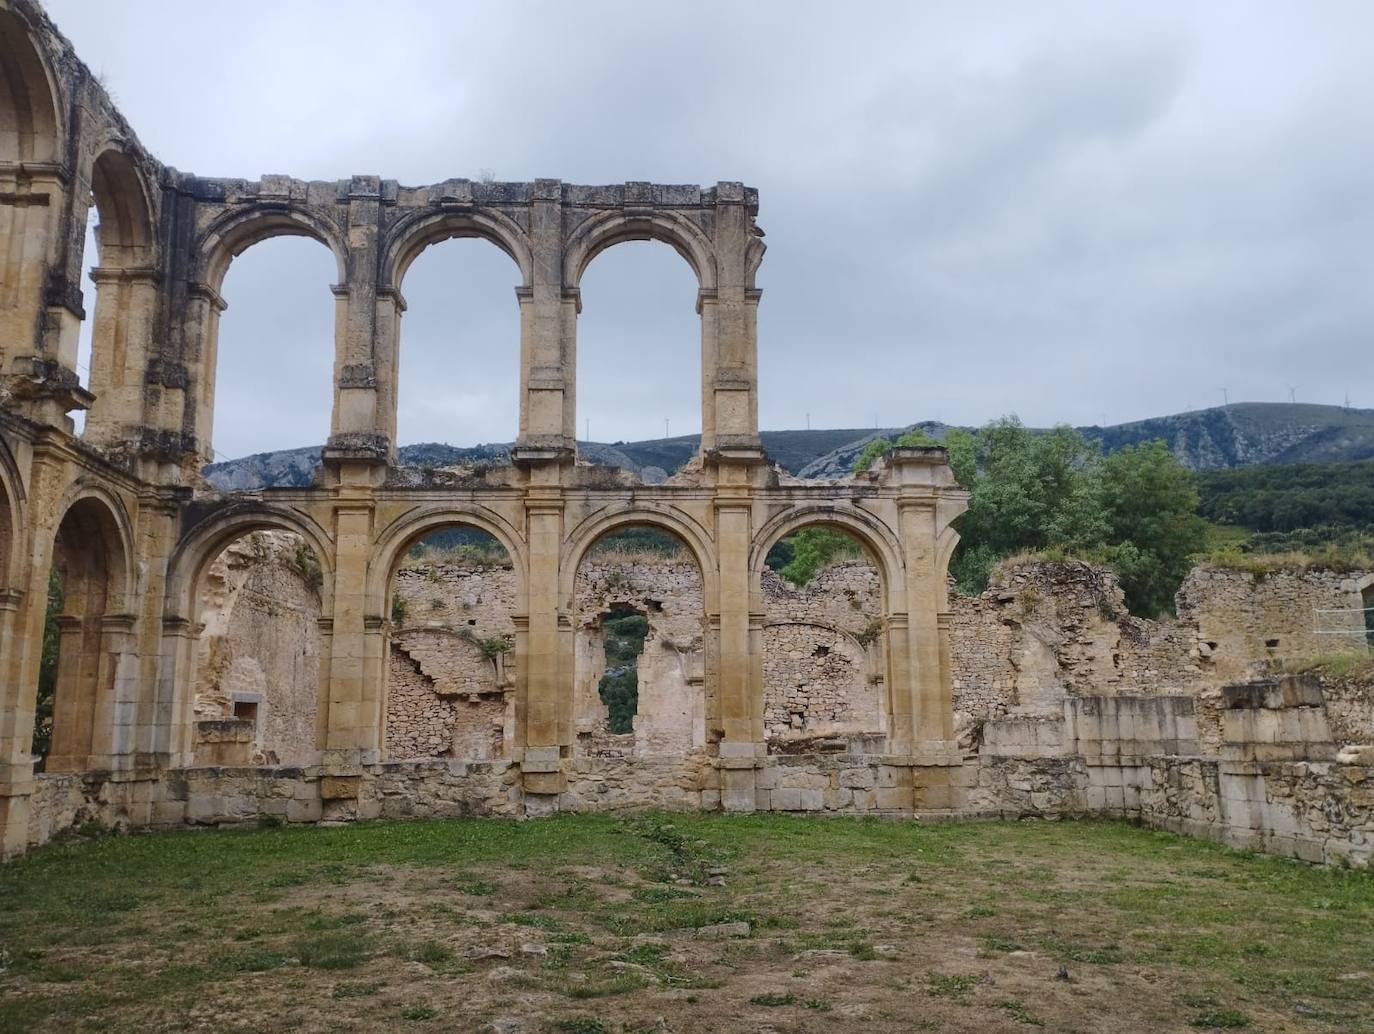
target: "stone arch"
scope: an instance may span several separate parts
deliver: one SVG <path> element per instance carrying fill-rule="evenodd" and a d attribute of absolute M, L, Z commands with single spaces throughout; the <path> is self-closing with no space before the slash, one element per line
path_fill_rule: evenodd
<path fill-rule="evenodd" d="M 231 261 L 253 245 L 277 236 L 304 236 L 315 240 L 329 248 L 336 260 L 339 284 L 346 282 L 347 248 L 337 228 L 304 208 L 296 207 L 284 208 L 255 205 L 245 209 L 235 209 L 214 222 L 202 235 L 195 249 L 192 280 L 202 284 L 218 295 Z"/>
<path fill-rule="evenodd" d="M 569 610 L 573 606 L 574 584 L 577 570 L 591 547 L 604 536 L 619 529 L 647 525 L 658 528 L 675 536 L 688 548 L 702 574 L 704 595 L 708 612 L 713 610 L 717 586 L 715 550 L 711 535 L 690 516 L 673 507 L 643 504 L 632 508 L 606 513 L 600 511 L 589 516 L 572 529 L 566 537 L 560 561 L 560 579 L 559 598 Z"/>
<path fill-rule="evenodd" d="M 46 66 L 28 28 L 15 12 L 0 10 L 0 162 L 50 162 L 58 160 L 62 125 L 56 91 Z"/>
<path fill-rule="evenodd" d="M 138 422 L 142 414 L 145 375 L 158 304 L 157 239 L 152 202 L 143 173 L 133 159 L 116 144 L 99 151 L 90 169 L 91 194 L 97 218 L 96 250 L 90 274 L 96 290 L 94 314 L 90 329 L 90 389 L 96 397 L 82 436 L 99 445 L 115 445 L 127 437 L 126 426 Z"/>
<path fill-rule="evenodd" d="M 571 717 L 574 755 L 601 757 L 680 757 L 705 746 L 708 740 L 707 655 L 711 649 L 712 628 L 708 613 L 709 550 L 686 523 L 661 513 L 630 512 L 580 525 L 562 577 L 570 583 L 563 640 L 565 669 L 572 677 Z M 619 532 L 659 532 L 677 545 L 672 550 L 656 537 L 637 534 L 615 542 Z M 610 540 L 615 546 L 602 554 L 595 547 Z"/>
<path fill-rule="evenodd" d="M 849 533 L 866 549 L 874 563 L 882 581 L 886 607 L 888 614 L 905 612 L 905 597 L 901 574 L 903 570 L 901 545 L 893 530 L 872 514 L 854 508 L 830 505 L 800 505 L 779 512 L 761 526 L 754 538 L 749 561 L 751 592 L 757 600 L 761 595 L 761 580 L 767 554 L 779 540 L 807 526 L 829 526 Z"/>
<path fill-rule="evenodd" d="M 122 269 L 155 266 L 156 228 L 152 217 L 153 203 L 144 175 L 130 155 L 114 141 L 98 152 L 92 164 L 89 179 L 94 202 L 100 221 L 97 237 L 100 266 Z"/>
<path fill-rule="evenodd" d="M 372 552 L 373 561 L 369 568 L 366 595 L 368 615 L 380 617 L 385 614 L 389 585 L 408 549 L 429 534 L 454 526 L 467 526 L 487 533 L 499 542 L 510 556 L 515 577 L 515 594 L 517 601 L 526 598 L 527 559 L 522 536 L 504 517 L 482 506 L 469 511 L 457 510 L 450 506 L 430 506 L 412 510 L 393 520 L 377 537 Z"/>
<path fill-rule="evenodd" d="M 686 260 L 696 276 L 701 291 L 716 290 L 717 273 L 714 249 L 708 236 L 689 218 L 673 212 L 646 209 L 607 212 L 587 220 L 571 236 L 564 251 L 563 280 L 565 288 L 578 289 L 586 269 L 597 255 L 614 245 L 628 241 L 658 240 L 671 246 Z"/>
<path fill-rule="evenodd" d="M 506 755 L 516 741 L 515 691 L 523 663 L 520 655 L 526 595 L 526 559 L 521 536 L 505 519 L 490 511 L 459 512 L 449 507 L 430 507 L 398 517 L 377 539 L 368 578 L 368 614 L 385 614 L 383 648 L 382 737 L 386 757 L 394 759 L 441 756 L 487 761 Z M 476 530 L 488 535 L 503 549 L 510 564 L 468 566 L 448 560 L 419 569 L 401 570 L 410 549 L 435 533 L 456 528 Z M 499 652 L 488 653 L 488 643 L 505 641 Z M 423 597 L 437 609 L 419 609 Z"/>
<path fill-rule="evenodd" d="M 380 424 L 394 444 L 401 442 L 403 430 L 414 433 L 414 427 L 402 428 L 405 412 L 415 416 L 417 408 L 401 409 L 401 394 L 429 381 L 420 379 L 420 371 L 437 360 L 435 353 L 413 347 L 422 339 L 407 340 L 407 334 L 426 329 L 425 321 L 435 317 L 433 295 L 428 295 L 426 312 L 407 317 L 411 302 L 402 292 L 415 286 L 415 279 L 405 284 L 413 264 L 428 250 L 438 247 L 442 254 L 428 256 L 426 261 L 449 262 L 462 256 L 465 276 L 480 269 L 490 275 L 504 276 L 482 260 L 504 265 L 492 255 L 476 255 L 456 245 L 444 248 L 447 241 L 479 241 L 483 252 L 488 244 L 515 263 L 519 275 L 512 292 L 505 296 L 510 307 L 501 312 L 496 353 L 483 368 L 481 377 L 486 385 L 501 384 L 499 390 L 517 394 L 521 376 L 520 357 L 527 350 L 528 322 L 522 318 L 533 277 L 533 256 L 527 234 L 501 212 L 480 209 L 473 211 L 419 211 L 403 217 L 390 232 L 388 246 L 382 260 L 378 306 L 378 332 L 375 339 L 373 359 L 377 382 L 377 404 Z M 470 329 L 468 314 L 450 310 L 450 323 Z M 424 270 L 417 279 L 421 287 L 412 300 L 424 299 Z M 511 419 L 511 434 L 518 434 L 518 420 Z M 457 298 L 445 298 L 444 303 L 457 306 Z"/>
<path fill-rule="evenodd" d="M 757 532 L 750 558 L 752 610 L 764 616 L 758 639 L 761 709 L 769 751 L 785 753 L 815 749 L 815 743 L 848 744 L 846 749 L 862 753 L 881 752 L 892 729 L 890 687 L 892 680 L 892 618 L 904 612 L 899 544 L 887 525 L 871 514 L 847 507 L 800 505 L 778 513 Z M 766 557 L 774 545 L 791 534 L 814 526 L 840 531 L 859 544 L 863 559 L 838 562 L 820 571 L 804 586 L 795 586 L 780 577 L 765 581 Z M 875 575 L 877 583 L 870 596 L 867 587 Z"/>
<path fill-rule="evenodd" d="M 56 618 L 58 649 L 51 707 L 50 739 L 44 766 L 51 771 L 78 771 L 110 766 L 115 754 L 128 749 L 129 726 L 117 727 L 120 702 L 131 703 L 130 666 L 134 617 L 124 612 L 133 580 L 132 542 L 126 515 L 117 500 L 97 487 L 78 483 L 70 494 L 54 533 L 52 565 L 61 583 L 61 608 Z"/>
<path fill-rule="evenodd" d="M 328 663 L 328 640 L 321 618 L 332 614 L 333 558 L 330 535 L 308 513 L 253 503 L 233 506 L 206 517 L 183 535 L 170 560 L 163 619 L 164 644 L 173 714 L 172 751 L 191 763 L 244 764 L 254 757 L 294 764 L 309 762 L 322 737 L 320 668 Z M 280 565 L 227 560 L 218 580 L 212 580 L 215 566 L 235 545 L 256 532 L 285 532 L 301 540 L 319 563 L 318 584 L 300 584 L 305 572 L 294 565 L 291 581 L 280 582 Z M 250 629 L 268 629 L 241 637 L 234 630 L 239 619 L 238 604 L 258 573 L 269 580 L 269 590 L 286 621 L 284 633 L 249 614 Z M 246 661 L 256 676 L 256 685 L 249 685 L 238 665 Z M 238 712 L 240 701 L 252 706 L 252 722 Z M 319 611 L 304 602 L 311 593 L 318 596 Z M 301 590 L 291 599 L 283 598 L 283 586 Z M 284 635 L 294 644 L 287 655 L 280 641 Z M 219 605 L 206 609 L 207 595 Z M 241 695 L 226 688 L 251 690 Z M 262 597 L 264 591 L 254 590 L 248 595 Z"/>
<path fill-rule="evenodd" d="M 184 534 L 170 561 L 164 617 L 195 620 L 200 583 L 207 567 L 233 542 L 255 531 L 281 531 L 298 535 L 314 553 L 320 563 L 322 572 L 321 600 L 323 613 L 330 614 L 333 590 L 332 541 L 328 532 L 309 516 L 298 511 L 247 504 L 211 515 Z"/>
<path fill-rule="evenodd" d="M 477 238 L 489 241 L 510 257 L 519 268 L 522 287 L 530 287 L 533 275 L 533 257 L 527 237 L 513 221 L 499 212 L 489 211 L 470 212 L 424 212 L 403 220 L 393 228 L 383 265 L 382 284 L 399 290 L 410 266 L 425 249 L 444 240 L 462 238 Z"/>

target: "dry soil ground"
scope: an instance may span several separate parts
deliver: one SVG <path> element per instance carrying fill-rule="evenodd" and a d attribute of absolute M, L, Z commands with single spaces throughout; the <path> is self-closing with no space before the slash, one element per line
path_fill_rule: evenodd
<path fill-rule="evenodd" d="M 650 815 L 623 819 L 590 815 L 524 823 L 481 820 L 111 837 L 50 847 L 0 869 L 0 1031 L 306 1031 L 683 1032 L 976 1031 L 1149 1032 L 1224 1029 L 1276 1032 L 1374 1031 L 1374 874 L 1327 870 L 1242 854 L 1121 824 L 1028 822 L 928 825 L 894 822 Z"/>

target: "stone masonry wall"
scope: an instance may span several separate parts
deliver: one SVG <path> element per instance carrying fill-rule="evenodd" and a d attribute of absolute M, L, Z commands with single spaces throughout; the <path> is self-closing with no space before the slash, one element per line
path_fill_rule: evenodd
<path fill-rule="evenodd" d="M 201 597 L 201 617 L 205 627 L 200 639 L 194 712 L 198 719 L 211 720 L 233 717 L 235 705 L 256 705 L 256 728 L 249 757 L 261 763 L 304 763 L 316 749 L 319 678 L 319 632 L 320 600 L 313 580 L 298 551 L 305 547 L 297 536 L 270 531 L 248 535 L 228 547 L 209 567 Z"/>
<path fill-rule="evenodd" d="M 682 555 L 609 552 L 588 554 L 579 568 L 574 581 L 575 632 L 574 716 L 580 754 L 588 756 L 626 756 L 649 757 L 687 754 L 705 744 L 704 611 L 702 577 L 694 561 Z M 600 618 L 617 606 L 629 606 L 645 615 L 650 629 L 637 662 L 638 704 L 631 734 L 615 736 L 608 730 L 608 711 L 597 690 L 606 669 L 605 640 Z"/>
<path fill-rule="evenodd" d="M 814 748 L 819 741 L 833 740 L 832 748 L 869 738 L 880 739 L 885 732 L 882 585 L 877 569 L 866 557 L 840 561 L 818 572 L 808 585 L 798 588 L 769 569 L 763 572 L 762 585 L 765 607 L 763 679 L 764 683 L 764 724 L 771 751 L 790 752 Z"/>

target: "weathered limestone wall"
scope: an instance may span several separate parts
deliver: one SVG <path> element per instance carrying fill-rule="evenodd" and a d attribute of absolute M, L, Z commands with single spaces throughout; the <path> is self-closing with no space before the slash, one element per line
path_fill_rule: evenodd
<path fill-rule="evenodd" d="M 1073 696 L 1187 695 L 1195 698 L 1202 752 L 1215 755 L 1221 742 L 1221 686 L 1260 673 L 1276 660 L 1309 657 L 1343 648 L 1362 648 L 1362 637 L 1314 634 L 1313 611 L 1359 607 L 1355 578 L 1326 571 L 1284 571 L 1264 576 L 1202 565 L 1189 575 L 1178 595 L 1178 619 L 1151 621 L 1127 615 L 1123 597 L 1112 573 L 1085 563 L 1027 563 L 1003 571 L 980 597 L 951 597 L 951 644 L 956 721 L 964 745 L 976 742 L 981 724 L 1010 716 L 1058 716 L 1064 700 Z M 1338 724 L 1355 742 L 1370 738 L 1363 730 L 1374 729 L 1374 716 L 1357 693 Z M 1359 614 L 1327 614 L 1328 627 L 1363 628 Z"/>
<path fill-rule="evenodd" d="M 305 545 L 297 536 L 273 532 L 257 532 L 235 542 L 211 564 L 204 581 L 200 613 L 205 626 L 199 643 L 194 713 L 199 720 L 210 721 L 234 717 L 236 705 L 256 705 L 256 722 L 245 761 L 291 764 L 308 763 L 316 749 L 319 682 L 319 622 L 321 606 L 316 584 L 298 552 Z M 209 742 L 202 734 L 197 741 L 198 758 L 207 764 L 219 760 L 200 748 Z"/>
<path fill-rule="evenodd" d="M 646 553 L 592 553 L 580 565 L 573 584 L 577 615 L 575 634 L 574 710 L 578 752 L 588 756 L 624 756 L 653 757 L 685 754 L 705 744 L 704 655 L 704 611 L 702 577 L 694 561 L 680 556 Z M 650 629 L 638 661 L 638 706 L 632 734 L 618 735 L 608 732 L 608 707 L 601 701 L 597 687 L 606 670 L 605 638 L 600 618 L 616 606 L 629 606 L 645 615 Z"/>
<path fill-rule="evenodd" d="M 765 729 L 771 752 L 795 752 L 823 746 L 841 749 L 852 745 L 862 749 L 866 740 L 877 750 L 886 731 L 883 705 L 883 608 L 881 579 L 875 566 L 865 558 L 840 561 L 820 571 L 806 586 L 797 587 L 770 570 L 763 571 L 762 584 L 765 607 L 763 676 Z"/>

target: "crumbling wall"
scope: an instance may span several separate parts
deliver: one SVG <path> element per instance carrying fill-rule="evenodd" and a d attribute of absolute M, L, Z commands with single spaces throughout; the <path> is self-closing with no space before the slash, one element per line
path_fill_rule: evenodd
<path fill-rule="evenodd" d="M 248 535 L 227 547 L 208 569 L 201 592 L 200 612 L 204 627 L 198 647 L 197 681 L 193 707 L 197 719 L 215 720 L 235 717 L 235 706 L 254 712 L 255 727 L 250 758 L 261 763 L 305 763 L 316 752 L 319 681 L 319 620 L 321 613 L 317 573 L 309 565 L 313 559 L 298 536 L 279 532 L 259 532 Z"/>
<path fill-rule="evenodd" d="M 956 723 L 965 746 L 976 746 L 982 724 L 1012 716 L 1056 716 L 1066 698 L 1109 695 L 1187 695 L 1196 699 L 1199 740 L 1204 753 L 1215 755 L 1221 742 L 1221 687 L 1228 682 L 1256 675 L 1277 659 L 1310 656 L 1352 644 L 1313 631 L 1313 613 L 1358 607 L 1355 579 L 1322 570 L 1281 571 L 1264 577 L 1210 566 L 1195 568 L 1178 594 L 1178 619 L 1147 620 L 1128 615 L 1120 588 L 1110 570 L 1079 562 L 1032 562 L 1006 567 L 980 597 L 951 596 L 951 647 Z M 1354 630 L 1361 616 L 1326 614 L 1328 623 L 1340 621 Z M 1366 728 L 1357 703 L 1343 729 Z M 1364 648 L 1359 636 L 1348 636 L 1356 648 Z"/>
<path fill-rule="evenodd" d="M 574 580 L 575 628 L 574 718 L 579 754 L 587 756 L 630 756 L 647 757 L 685 754 L 705 744 L 704 650 L 704 608 L 702 576 L 694 561 L 679 554 L 592 552 L 581 564 Z M 597 687 L 606 670 L 605 643 L 601 619 L 615 607 L 630 607 L 646 616 L 649 630 L 637 661 L 638 701 L 632 733 L 618 736 L 608 730 L 608 708 L 602 701 Z"/>
<path fill-rule="evenodd" d="M 834 741 L 830 746 L 841 748 L 863 737 L 879 738 L 885 733 L 882 584 L 877 568 L 864 557 L 837 562 L 818 572 L 806 586 L 795 586 L 769 569 L 763 572 L 762 587 L 765 607 L 763 676 L 765 734 L 772 751 L 797 751 Z"/>

